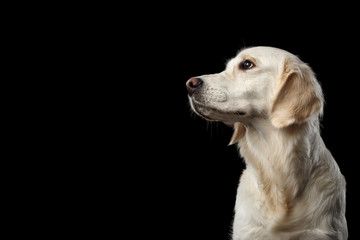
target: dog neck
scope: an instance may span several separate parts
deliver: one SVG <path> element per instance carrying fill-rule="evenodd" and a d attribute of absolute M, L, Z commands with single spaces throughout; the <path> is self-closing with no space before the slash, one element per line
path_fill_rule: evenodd
<path fill-rule="evenodd" d="M 306 164 L 307 161 L 313 161 L 319 157 L 313 155 L 315 147 L 323 144 L 319 133 L 319 123 L 317 119 L 309 120 L 303 123 L 290 126 L 286 128 L 279 129 L 272 126 L 270 122 L 265 119 L 259 119 L 246 126 L 246 135 L 239 141 L 240 153 L 245 160 L 247 166 L 247 170 L 252 172 L 256 180 L 256 185 L 263 196 L 268 208 L 274 211 L 286 210 L 291 209 L 295 199 L 300 196 L 306 186 L 309 175 L 311 171 L 308 168 L 313 164 Z M 318 141 L 322 142 L 319 145 Z"/>

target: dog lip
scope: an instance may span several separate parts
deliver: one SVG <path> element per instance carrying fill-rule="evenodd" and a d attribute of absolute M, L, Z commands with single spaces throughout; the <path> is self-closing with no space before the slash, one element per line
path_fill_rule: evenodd
<path fill-rule="evenodd" d="M 202 112 L 198 110 L 198 107 L 208 108 L 207 107 L 201 104 L 193 99 L 192 100 L 192 105 L 191 103 L 193 111 L 198 115 L 208 121 L 217 121 L 215 120 L 210 118 L 201 113 Z"/>
<path fill-rule="evenodd" d="M 246 112 L 242 111 L 236 111 L 238 112 L 234 112 L 238 115 L 243 115 L 241 116 L 246 115 Z"/>
<path fill-rule="evenodd" d="M 202 117 L 207 120 L 218 121 L 222 121 L 220 120 L 212 119 L 211 120 L 209 116 L 204 116 L 204 114 L 197 108 L 203 108 L 214 111 L 218 113 L 225 114 L 230 114 L 238 116 L 245 116 L 247 113 L 244 111 L 223 111 L 213 107 L 207 106 L 204 104 L 195 100 L 196 99 L 192 98 L 193 107 L 196 113 Z"/>

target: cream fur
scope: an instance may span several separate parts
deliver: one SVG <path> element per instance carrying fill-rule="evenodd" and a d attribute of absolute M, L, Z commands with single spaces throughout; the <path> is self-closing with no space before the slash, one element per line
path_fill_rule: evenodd
<path fill-rule="evenodd" d="M 210 121 L 220 121 L 234 126 L 234 133 L 230 144 L 237 144 L 241 155 L 245 160 L 246 168 L 243 172 L 238 186 L 232 235 L 235 240 L 347 240 L 347 225 L 345 217 L 345 181 L 333 157 L 326 147 L 320 135 L 319 122 L 323 109 L 323 96 L 321 88 L 309 66 L 292 54 L 280 49 L 269 47 L 255 47 L 243 50 L 233 59 L 229 61 L 225 70 L 217 74 L 199 76 L 203 83 L 189 97 L 192 108 L 196 113 Z M 242 64 L 247 59 L 255 65 L 249 69 L 242 69 Z"/>

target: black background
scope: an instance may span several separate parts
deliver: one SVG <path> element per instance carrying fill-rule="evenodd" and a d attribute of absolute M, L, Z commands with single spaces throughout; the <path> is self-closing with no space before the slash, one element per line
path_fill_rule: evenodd
<path fill-rule="evenodd" d="M 230 239 L 230 234 L 237 186 L 244 164 L 235 146 L 227 146 L 233 130 L 221 123 L 209 123 L 193 114 L 190 109 L 185 83 L 190 77 L 223 71 L 227 61 L 236 55 L 241 48 L 255 46 L 269 46 L 281 48 L 295 54 L 311 66 L 322 86 L 326 102 L 322 124 L 322 136 L 326 145 L 332 153 L 347 181 L 347 216 L 350 239 L 358 239 L 356 223 L 359 212 L 357 191 L 358 173 L 357 167 L 359 126 L 357 117 L 358 107 L 357 81 L 359 68 L 357 58 L 359 50 L 355 24 L 356 16 L 334 5 L 330 12 L 323 10 L 300 10 L 295 13 L 293 6 L 286 11 L 273 12 L 264 7 L 265 14 L 259 14 L 256 6 L 241 8 L 229 6 L 210 12 L 204 9 L 188 6 L 182 10 L 176 6 L 166 6 L 164 10 L 139 12 L 127 15 L 127 10 L 104 16 L 100 25 L 96 25 L 96 34 L 90 29 L 91 35 L 99 39 L 97 47 L 84 49 L 89 57 L 96 51 L 96 64 L 88 72 L 95 72 L 96 79 L 91 92 L 91 125 L 86 130 L 86 136 L 92 142 L 83 149 L 94 161 L 85 162 L 81 167 L 83 175 L 78 188 L 85 198 L 76 205 L 86 213 L 85 218 L 88 224 L 84 231 L 91 233 L 123 235 L 128 229 L 133 239 Z M 149 7 L 141 5 L 141 10 Z"/>

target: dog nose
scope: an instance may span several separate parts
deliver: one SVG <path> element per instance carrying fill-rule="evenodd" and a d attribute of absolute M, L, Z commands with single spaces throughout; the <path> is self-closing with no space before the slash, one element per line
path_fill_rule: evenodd
<path fill-rule="evenodd" d="M 199 88 L 203 83 L 203 81 L 199 78 L 190 78 L 186 83 L 186 85 L 189 95 L 192 95 L 198 87 Z"/>

